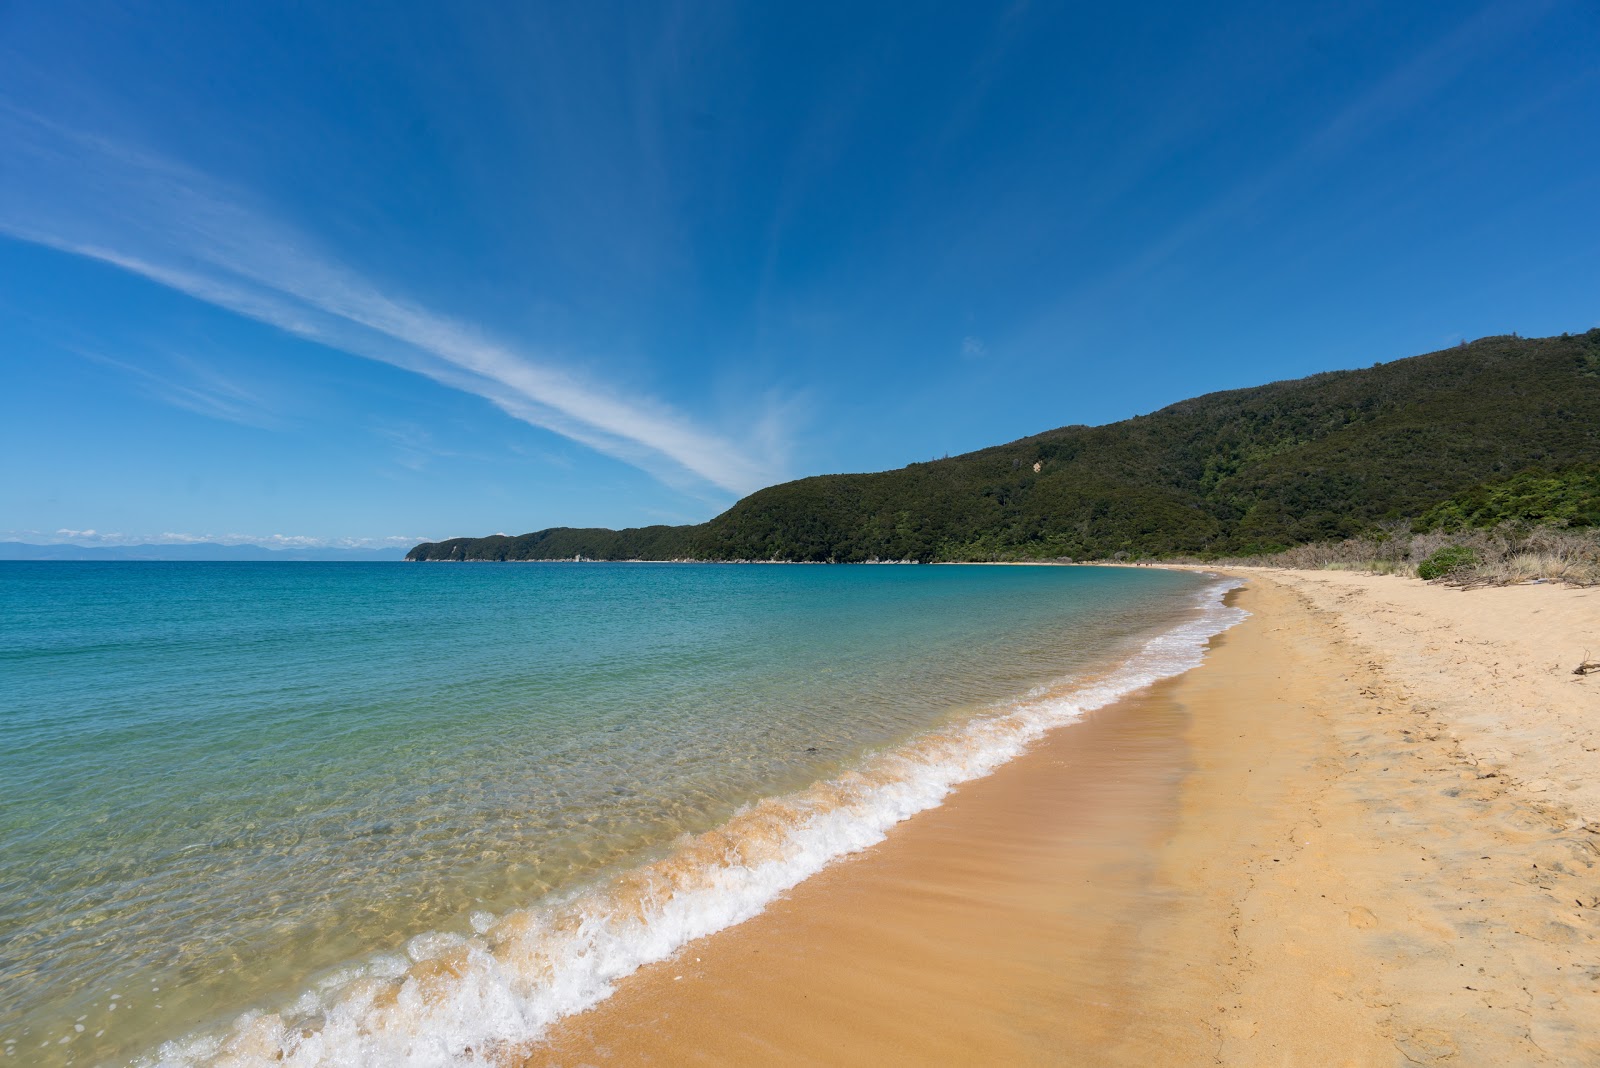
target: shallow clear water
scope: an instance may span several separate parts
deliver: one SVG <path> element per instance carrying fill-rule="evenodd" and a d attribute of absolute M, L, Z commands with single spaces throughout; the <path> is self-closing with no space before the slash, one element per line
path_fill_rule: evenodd
<path fill-rule="evenodd" d="M 512 909 L 552 906 L 673 856 L 763 798 L 799 796 L 915 739 L 955 727 L 1045 683 L 1106 672 L 1197 610 L 1205 579 L 1152 569 L 644 565 L 0 564 L 0 723 L 5 749 L 0 831 L 0 1044 L 29 1064 L 123 1062 L 191 1032 L 217 1028 L 250 1007 L 281 1008 L 318 983 L 346 998 L 349 974 L 329 972 L 434 931 L 452 947 Z M 334 1013 L 301 997 L 298 1028 L 320 1028 Z M 686 935 L 744 913 L 712 910 L 681 926 Z M 217 1052 L 204 1042 L 167 1055 L 187 1064 Z M 407 1057 L 420 1064 L 461 1058 L 444 1047 Z M 524 975 L 506 998 L 534 997 Z M 411 962 L 433 954 L 413 942 Z"/>

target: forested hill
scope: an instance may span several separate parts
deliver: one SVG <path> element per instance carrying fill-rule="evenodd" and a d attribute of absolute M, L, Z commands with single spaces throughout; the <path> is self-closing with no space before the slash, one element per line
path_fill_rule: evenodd
<path fill-rule="evenodd" d="M 516 537 L 461 539 L 418 545 L 410 560 L 663 559 L 835 561 L 900 560 L 1010 560 L 1238 553 L 1355 535 L 1381 519 L 1415 517 L 1470 488 L 1535 468 L 1551 470 L 1600 460 L 1600 328 L 1585 334 L 1537 339 L 1498 337 L 1382 365 L 1202 396 L 1145 415 L 1099 427 L 1069 426 L 977 452 L 879 473 L 811 477 L 758 491 L 703 525 L 619 530 L 556 528 Z"/>

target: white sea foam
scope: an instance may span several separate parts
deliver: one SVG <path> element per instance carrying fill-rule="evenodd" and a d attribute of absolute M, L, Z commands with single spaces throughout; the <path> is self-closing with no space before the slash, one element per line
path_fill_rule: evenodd
<path fill-rule="evenodd" d="M 225 1030 L 169 1042 L 141 1066 L 253 1065 L 330 1066 L 448 1066 L 496 1063 L 519 1045 L 535 1041 L 559 1018 L 589 1008 L 610 995 L 615 982 L 643 965 L 669 957 L 687 942 L 752 918 L 779 895 L 838 858 L 874 845 L 897 823 L 940 803 L 956 785 L 985 775 L 1017 755 L 1045 732 L 1200 663 L 1207 641 L 1247 615 L 1223 603 L 1223 595 L 1239 583 L 1218 580 L 1200 592 L 1190 619 L 1152 639 L 1111 673 L 1038 690 L 956 727 L 931 733 L 802 793 L 755 803 L 715 831 L 682 840 L 668 857 L 563 901 L 495 916 L 474 914 L 471 935 L 432 933 L 412 938 L 404 955 L 382 955 L 328 977 L 282 1013 L 246 1013 Z"/>

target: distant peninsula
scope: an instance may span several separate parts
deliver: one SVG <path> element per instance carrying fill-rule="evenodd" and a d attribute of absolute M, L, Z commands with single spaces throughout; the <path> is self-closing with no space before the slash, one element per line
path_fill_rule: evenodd
<path fill-rule="evenodd" d="M 704 524 L 622 529 L 556 527 L 514 537 L 461 538 L 417 545 L 405 558 L 412 561 L 651 560 L 846 562 L 1024 561 L 1238 555 L 1357 536 L 1385 520 L 1414 519 L 1513 497 L 1533 478 L 1561 493 L 1593 482 L 1600 459 L 1600 334 L 1600 327 L 1581 334 L 1532 339 L 1500 335 L 1394 362 L 1206 395 L 1104 426 L 1068 426 L 979 451 L 878 473 L 815 476 L 759 490 Z M 1600 524 L 1589 497 L 1558 501 L 1566 525 Z"/>

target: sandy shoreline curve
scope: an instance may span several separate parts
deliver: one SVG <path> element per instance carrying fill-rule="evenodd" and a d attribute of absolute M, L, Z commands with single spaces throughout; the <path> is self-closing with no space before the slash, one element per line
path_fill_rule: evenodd
<path fill-rule="evenodd" d="M 1600 653 L 1600 591 L 1545 586 L 1463 592 L 1387 576 L 1232 570 L 1250 583 L 1234 595 L 1253 617 L 1213 641 L 1205 664 L 1049 734 L 1024 755 L 897 827 L 882 844 L 833 864 L 742 925 L 708 936 L 623 980 L 609 1001 L 557 1024 L 545 1043 L 518 1053 L 515 1064 L 1600 1064 L 1600 821 L 1600 677 L 1571 674 L 1578 661 Z"/>

